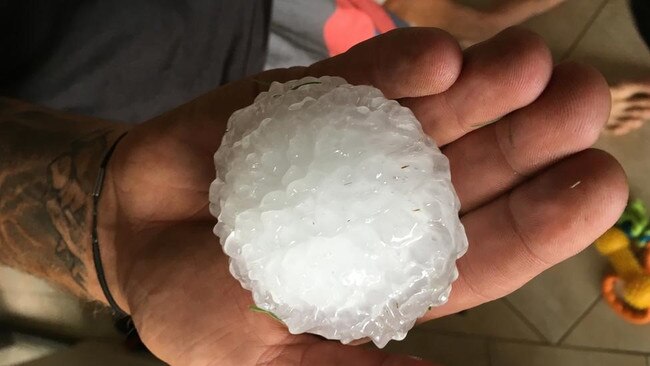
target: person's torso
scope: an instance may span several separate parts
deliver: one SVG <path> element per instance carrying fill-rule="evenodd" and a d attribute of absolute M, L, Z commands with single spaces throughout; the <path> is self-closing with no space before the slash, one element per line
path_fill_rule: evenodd
<path fill-rule="evenodd" d="M 63 0 L 41 1 L 0 0 L 0 85 L 0 95 L 21 99 L 55 108 L 108 119 L 133 122 L 141 121 L 161 113 L 222 84 L 262 70 L 264 64 L 271 7 L 270 1 L 250 0 L 197 0 L 135 1 Z"/>

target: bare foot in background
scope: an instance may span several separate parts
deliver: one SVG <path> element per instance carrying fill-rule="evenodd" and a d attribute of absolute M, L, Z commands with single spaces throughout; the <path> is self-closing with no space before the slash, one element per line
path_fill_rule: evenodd
<path fill-rule="evenodd" d="M 423 26 L 440 28 L 450 33 L 460 41 L 464 47 L 482 41 L 491 37 L 508 27 L 519 24 L 534 16 L 544 12 L 566 0 L 507 0 L 495 1 L 491 9 L 481 10 L 463 5 L 454 0 L 387 0 L 384 4 L 385 8 L 392 12 L 413 26 Z"/>
<path fill-rule="evenodd" d="M 639 128 L 646 122 L 650 120 L 650 79 L 645 81 L 641 81 L 622 83 L 611 87 L 612 101 L 612 110 L 608 121 L 605 127 L 605 132 L 615 135 L 623 135 Z"/>

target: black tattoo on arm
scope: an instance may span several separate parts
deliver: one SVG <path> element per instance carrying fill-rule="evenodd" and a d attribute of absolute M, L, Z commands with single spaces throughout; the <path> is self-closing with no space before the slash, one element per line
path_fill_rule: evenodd
<path fill-rule="evenodd" d="M 0 98 L 0 263 L 8 265 L 54 281 L 80 296 L 87 296 L 86 284 L 90 273 L 94 276 L 90 246 L 91 196 L 94 182 L 103 152 L 119 132 L 111 123 L 88 118 L 72 117 L 23 103 Z"/>

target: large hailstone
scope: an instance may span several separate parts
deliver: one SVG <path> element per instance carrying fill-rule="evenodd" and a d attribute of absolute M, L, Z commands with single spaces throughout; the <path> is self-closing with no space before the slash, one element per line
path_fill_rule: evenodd
<path fill-rule="evenodd" d="M 273 83 L 268 92 L 261 93 L 252 105 L 233 113 L 228 122 L 228 129 L 214 158 L 217 176 L 210 188 L 210 211 L 219 219 L 214 231 L 230 259 L 230 270 L 244 288 L 251 290 L 257 306 L 272 313 L 285 323 L 291 333 L 309 332 L 346 343 L 368 337 L 381 348 L 391 339 L 401 340 L 428 308 L 445 303 L 457 274 L 455 262 L 467 249 L 467 240 L 458 216 L 459 202 L 451 183 L 448 161 L 423 130 L 411 111 L 392 100 L 387 100 L 379 90 L 370 86 L 352 86 L 339 77 L 307 78 L 283 83 Z"/>

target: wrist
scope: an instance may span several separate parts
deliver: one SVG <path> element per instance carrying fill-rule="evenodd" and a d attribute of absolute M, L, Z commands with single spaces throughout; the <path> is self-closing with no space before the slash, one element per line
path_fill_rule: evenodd
<path fill-rule="evenodd" d="M 118 230 L 120 217 L 114 175 L 111 168 L 111 163 L 113 156 L 110 156 L 103 173 L 103 181 L 100 181 L 101 189 L 96 205 L 97 218 L 96 228 L 99 251 L 95 254 L 100 261 L 103 277 L 105 281 L 105 286 L 113 300 L 124 312 L 131 313 L 125 296 L 123 272 L 125 259 L 123 251 L 119 247 L 120 239 Z M 109 304 L 107 297 L 103 290 L 99 279 L 98 266 L 93 265 L 94 279 L 94 287 L 88 290 L 94 298 L 104 303 Z M 123 132 L 121 131 L 111 140 L 111 144 L 116 144 L 115 150 L 119 149 L 119 138 Z M 112 155 L 116 155 L 114 150 Z"/>

